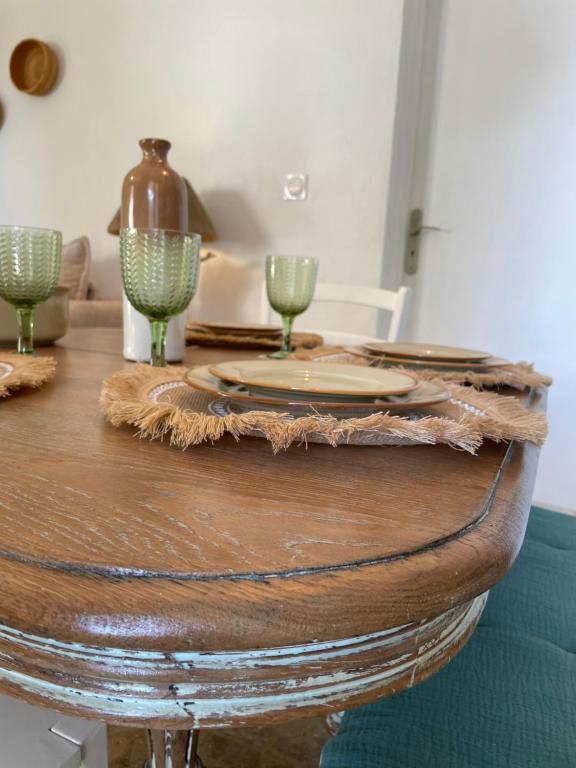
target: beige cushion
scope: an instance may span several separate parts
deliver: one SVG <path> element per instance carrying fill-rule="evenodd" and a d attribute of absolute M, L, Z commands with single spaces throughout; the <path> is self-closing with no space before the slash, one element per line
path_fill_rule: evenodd
<path fill-rule="evenodd" d="M 69 320 L 69 312 L 68 289 L 59 286 L 52 295 L 44 302 L 38 305 L 35 311 L 34 324 L 34 345 L 52 344 L 67 333 Z M 15 346 L 18 336 L 18 329 L 15 308 L 0 298 L 0 346 Z M 2 750 L 0 746 L 0 765 L 2 765 Z"/>
<path fill-rule="evenodd" d="M 80 300 L 80 301 L 70 301 L 70 323 L 71 327 L 122 327 L 122 300 Z"/>
<path fill-rule="evenodd" d="M 90 262 L 90 245 L 89 240 L 85 235 L 64 245 L 62 253 L 62 262 L 60 275 L 59 286 L 65 287 L 69 289 L 69 296 L 71 300 L 86 299 L 88 294 Z"/>

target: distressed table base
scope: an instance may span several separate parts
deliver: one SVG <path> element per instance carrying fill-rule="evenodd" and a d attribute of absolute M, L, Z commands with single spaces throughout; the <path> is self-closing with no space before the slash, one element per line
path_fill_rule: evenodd
<path fill-rule="evenodd" d="M 120 724 L 187 733 L 186 729 L 255 725 L 321 713 L 337 712 L 411 687 L 441 668 L 464 644 L 475 627 L 486 601 L 485 593 L 438 616 L 359 636 L 288 646 L 217 652 L 134 650 L 61 642 L 0 626 L 0 689 L 8 694 L 73 715 Z M 177 734 L 171 741 L 178 748 L 184 737 Z M 154 768 L 167 768 L 171 764 L 159 762 Z"/>
<path fill-rule="evenodd" d="M 203 764 L 198 755 L 198 748 L 199 730 L 148 730 L 148 735 L 150 759 L 146 768 L 204 768 Z"/>

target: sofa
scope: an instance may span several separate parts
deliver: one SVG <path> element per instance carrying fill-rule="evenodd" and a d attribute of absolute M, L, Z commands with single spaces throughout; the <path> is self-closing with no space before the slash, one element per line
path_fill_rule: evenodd
<path fill-rule="evenodd" d="M 336 736 L 323 749 L 320 768 L 568 768 L 576 765 L 576 518 L 533 507 L 525 540 L 514 567 L 493 589 L 474 635 L 454 660 L 434 676 L 413 689 L 346 713 Z"/>
<path fill-rule="evenodd" d="M 91 251 L 89 240 L 85 235 L 66 244 L 63 249 L 62 263 L 59 286 L 68 288 L 70 301 L 70 327 L 120 327 L 122 323 L 122 303 L 121 299 L 103 300 L 94 298 L 94 290 L 90 283 Z"/>

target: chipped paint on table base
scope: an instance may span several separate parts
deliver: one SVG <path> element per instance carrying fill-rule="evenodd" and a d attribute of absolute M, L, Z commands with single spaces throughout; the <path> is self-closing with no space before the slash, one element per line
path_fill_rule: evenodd
<path fill-rule="evenodd" d="M 475 627 L 486 601 L 487 592 L 434 618 L 356 637 L 292 646 L 224 652 L 131 650 L 69 643 L 47 639 L 0 625 L 0 689 L 29 701 L 73 714 L 119 723 L 169 729 L 220 727 L 258 723 L 265 714 L 267 720 L 301 716 L 315 712 L 337 711 L 410 687 L 439 669 L 459 650 Z"/>

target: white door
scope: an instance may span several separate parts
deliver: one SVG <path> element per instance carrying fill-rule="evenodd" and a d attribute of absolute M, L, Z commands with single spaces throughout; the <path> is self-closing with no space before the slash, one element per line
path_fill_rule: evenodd
<path fill-rule="evenodd" d="M 445 0 L 441 8 L 436 76 L 426 84 L 429 70 L 424 67 L 424 106 L 433 91 L 431 126 L 423 116 L 418 146 L 430 141 L 427 162 L 417 169 L 412 205 L 423 205 L 425 222 L 449 231 L 429 233 L 422 238 L 419 268 L 413 279 L 404 278 L 415 290 L 410 336 L 416 339 L 474 346 L 517 361 L 526 359 L 556 379 L 549 398 L 550 437 L 542 452 L 535 494 L 535 502 L 570 510 L 576 509 L 575 433 L 576 411 L 576 127 L 576 3 L 563 0 L 466 0 Z"/>

